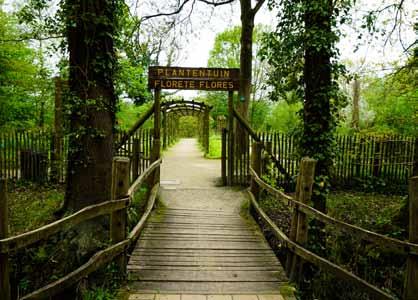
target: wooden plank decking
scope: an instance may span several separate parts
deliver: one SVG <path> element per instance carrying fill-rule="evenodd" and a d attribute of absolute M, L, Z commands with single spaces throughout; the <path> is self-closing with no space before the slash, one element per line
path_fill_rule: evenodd
<path fill-rule="evenodd" d="M 288 281 L 282 267 L 257 226 L 252 219 L 248 220 L 240 216 L 240 209 L 248 196 L 240 188 L 218 187 L 216 183 L 220 175 L 220 161 L 204 159 L 195 140 L 184 139 L 164 154 L 161 175 L 160 208 L 154 211 L 131 256 L 128 264 L 129 292 L 132 296 L 149 293 L 160 294 L 203 294 L 212 299 L 212 294 L 225 295 L 241 294 L 264 295 L 272 294 L 279 295 L 279 288 Z M 283 299 L 278 297 L 271 299 Z"/>
<path fill-rule="evenodd" d="M 287 281 L 283 269 L 261 233 L 239 215 L 200 210 L 172 209 L 165 209 L 154 213 L 130 258 L 128 266 L 130 289 L 139 292 L 163 292 L 220 293 L 278 293 L 280 285 Z"/>

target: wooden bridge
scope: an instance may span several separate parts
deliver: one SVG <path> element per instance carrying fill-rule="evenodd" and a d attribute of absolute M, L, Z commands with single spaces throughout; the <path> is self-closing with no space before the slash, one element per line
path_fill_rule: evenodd
<path fill-rule="evenodd" d="M 134 295 L 130 299 L 137 299 L 135 294 L 141 293 L 144 298 L 147 293 L 196 294 L 204 295 L 213 294 L 236 295 L 234 299 L 258 299 L 256 295 L 270 295 L 271 299 L 282 299 L 280 295 L 280 287 L 288 282 L 286 276 L 278 260 L 251 217 L 242 212 L 242 207 L 249 199 L 247 194 L 239 188 L 220 187 L 220 162 L 203 158 L 194 139 L 183 139 L 164 155 L 161 173 L 161 206 L 152 214 L 144 231 L 129 260 L 128 268 L 129 290 Z M 254 298 L 239 298 L 238 294 L 251 294 Z"/>

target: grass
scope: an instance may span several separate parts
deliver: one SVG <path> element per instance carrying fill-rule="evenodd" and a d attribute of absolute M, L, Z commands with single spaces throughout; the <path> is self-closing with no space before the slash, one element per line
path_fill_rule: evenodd
<path fill-rule="evenodd" d="M 221 157 L 221 149 L 222 145 L 221 136 L 217 135 L 211 135 L 209 139 L 209 152 L 206 156 L 207 158 L 214 159 L 220 159 Z"/>
<path fill-rule="evenodd" d="M 372 193 L 335 191 L 330 194 L 327 202 L 328 212 L 331 216 L 349 223 L 357 225 L 366 229 L 378 232 L 400 238 L 405 234 L 405 228 L 401 228 L 401 224 L 395 224 L 393 221 L 400 215 L 406 200 L 406 196 L 386 195 Z"/>
<path fill-rule="evenodd" d="M 64 191 L 62 186 L 52 186 L 54 185 L 45 186 L 25 182 L 27 183 L 18 183 L 13 190 L 8 193 L 9 213 L 10 235 L 15 235 L 38 228 L 55 220 L 54 213 L 56 211 L 61 207 L 64 197 Z"/>

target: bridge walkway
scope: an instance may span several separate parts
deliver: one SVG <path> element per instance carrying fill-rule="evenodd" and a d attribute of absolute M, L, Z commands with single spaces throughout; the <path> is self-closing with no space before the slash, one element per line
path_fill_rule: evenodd
<path fill-rule="evenodd" d="M 243 208 L 247 200 L 246 193 L 241 188 L 220 187 L 220 160 L 203 159 L 195 139 L 183 139 L 164 154 L 161 172 L 161 181 L 160 204 L 151 217 L 129 260 L 128 267 L 128 279 L 129 299 L 153 299 L 182 300 L 186 299 L 237 300 L 283 300 L 283 287 L 288 286 L 284 270 L 252 218 L 245 213 Z"/>

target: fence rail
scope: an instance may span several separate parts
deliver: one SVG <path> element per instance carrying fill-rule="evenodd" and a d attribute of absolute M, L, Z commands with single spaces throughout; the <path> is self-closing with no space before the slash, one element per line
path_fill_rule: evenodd
<path fill-rule="evenodd" d="M 253 154 L 252 166 L 250 170 L 252 177 L 250 196 L 253 209 L 262 220 L 269 226 L 273 233 L 295 256 L 288 255 L 286 270 L 291 278 L 300 277 L 301 267 L 302 263 L 301 258 L 333 274 L 338 277 L 351 282 L 370 295 L 377 299 L 394 300 L 395 298 L 384 291 L 376 287 L 341 267 L 305 249 L 308 238 L 308 229 L 307 215 L 326 224 L 331 225 L 336 229 L 358 237 L 387 249 L 394 250 L 408 254 L 408 261 L 404 300 L 414 299 L 418 290 L 418 261 L 417 257 L 418 244 L 387 237 L 344 222 L 331 217 L 309 206 L 312 189 L 314 169 L 314 164 L 309 167 L 308 162 L 304 165 L 304 159 L 302 162 L 297 184 L 296 196 L 292 197 L 274 188 L 263 181 L 254 169 L 261 170 L 261 147 L 253 147 Z M 293 210 L 291 226 L 289 237 L 279 229 L 258 204 L 260 189 L 264 190 L 269 194 L 289 206 Z M 410 225 L 415 228 L 418 226 L 418 221 L 415 214 L 416 212 L 412 210 L 418 202 L 418 177 L 412 177 L 410 181 L 410 200 L 411 204 Z M 410 240 L 416 241 L 416 232 L 410 234 Z"/>
<path fill-rule="evenodd" d="M 8 258 L 9 253 L 18 249 L 29 246 L 58 232 L 99 216 L 111 214 L 111 221 L 110 238 L 114 244 L 103 250 L 98 251 L 84 264 L 67 275 L 19 299 L 42 299 L 54 296 L 68 288 L 80 280 L 116 258 L 118 266 L 123 271 L 126 267 L 126 251 L 130 245 L 136 242 L 155 204 L 159 188 L 159 167 L 161 163 L 161 158 L 155 161 L 136 179 L 132 185 L 129 184 L 129 159 L 123 158 L 116 158 L 113 165 L 112 196 L 113 200 L 90 206 L 62 219 L 32 231 L 13 237 L 7 237 L 7 224 L 3 224 L 8 218 L 7 202 L 6 179 L 0 179 L 0 221 L 0 260 L 1 264 L 0 273 L 1 284 L 0 299 L 11 300 L 9 279 Z M 130 201 L 138 187 L 146 182 L 151 190 L 148 196 L 147 207 L 140 220 L 127 236 L 126 234 L 126 225 L 127 211 Z"/>
<path fill-rule="evenodd" d="M 332 180 L 335 185 L 346 187 L 352 187 L 360 183 L 373 179 L 380 179 L 382 184 L 388 184 L 400 186 L 407 186 L 409 177 L 412 176 L 412 170 L 414 165 L 417 142 L 415 137 L 396 135 L 377 136 L 369 135 L 356 134 L 354 135 L 336 135 L 336 155 L 334 159 L 334 164 Z M 270 148 L 273 155 L 283 166 L 288 174 L 293 177 L 297 175 L 299 164 L 299 155 L 297 151 L 297 139 L 294 135 L 289 135 L 276 132 L 262 132 L 257 133 L 261 140 Z M 279 184 L 286 184 L 285 180 L 276 170 L 276 175 Z"/>
<path fill-rule="evenodd" d="M 68 135 L 63 137 L 62 141 L 59 145 L 60 149 L 57 149 L 54 141 L 55 139 L 53 131 L 16 131 L 7 133 L 0 133 L 0 178 L 6 178 L 10 180 L 18 180 L 23 179 L 38 182 L 56 181 L 57 182 L 65 182 L 66 178 L 67 157 L 68 151 Z M 115 145 L 120 146 L 115 151 L 115 155 L 127 157 L 132 160 L 132 164 L 130 174 L 131 181 L 144 171 L 150 164 L 150 156 L 153 143 L 153 133 L 152 129 L 138 129 L 130 135 L 126 132 L 118 132 L 114 134 Z M 57 151 L 61 155 L 54 155 Z"/>
<path fill-rule="evenodd" d="M 335 139 L 335 156 L 331 179 L 334 186 L 349 188 L 362 184 L 369 185 L 389 186 L 393 189 L 397 189 L 407 187 L 408 179 L 413 173 L 414 162 L 418 159 L 417 155 L 418 139 L 414 137 L 397 135 L 389 135 L 381 136 L 356 134 L 354 135 L 337 135 Z M 234 120 L 245 129 L 247 134 L 237 139 L 233 133 L 226 135 L 231 130 L 224 131 L 223 146 L 226 150 L 225 155 L 222 156 L 223 164 L 228 165 L 229 173 L 225 171 L 222 181 L 229 182 L 226 177 L 231 177 L 232 184 L 248 185 L 251 174 L 249 170 L 250 158 L 249 152 L 253 142 L 261 142 L 266 154 L 275 166 L 269 172 L 276 180 L 278 185 L 282 186 L 289 191 L 295 189 L 296 183 L 294 179 L 298 175 L 300 154 L 298 153 L 297 136 L 275 132 L 255 132 L 237 111 L 233 109 Z M 232 149 L 228 150 L 231 144 Z"/>

